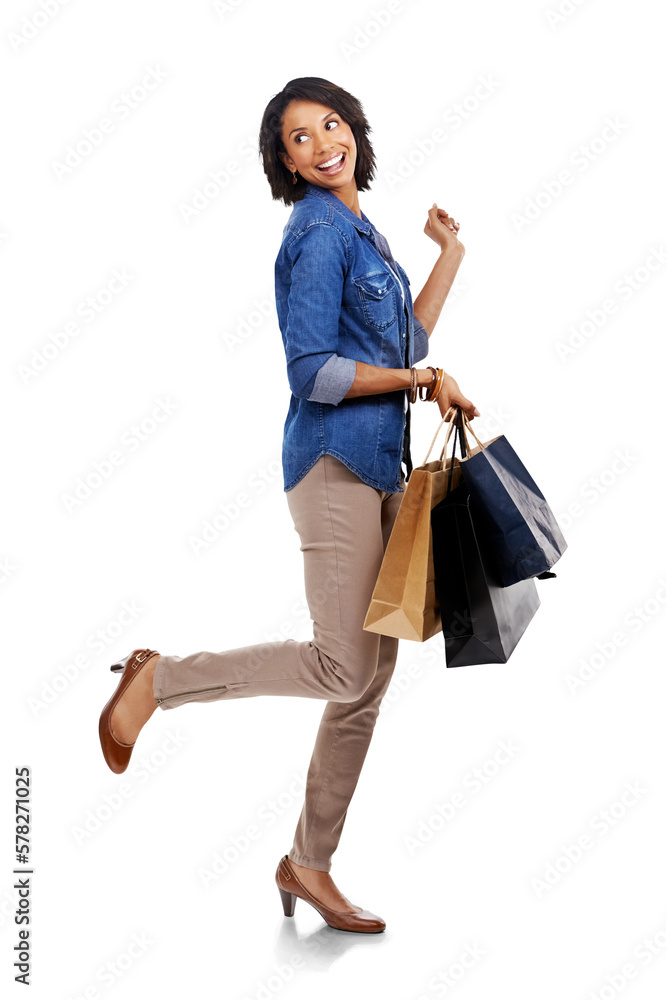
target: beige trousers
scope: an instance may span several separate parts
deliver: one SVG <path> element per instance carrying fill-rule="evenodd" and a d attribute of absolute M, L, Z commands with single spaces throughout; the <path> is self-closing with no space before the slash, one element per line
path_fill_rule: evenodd
<path fill-rule="evenodd" d="M 363 630 L 362 626 L 392 526 L 404 493 L 387 493 L 366 484 L 334 456 L 325 453 L 293 488 L 285 493 L 304 556 L 305 592 L 313 624 L 313 640 L 266 642 L 218 652 L 199 652 L 185 657 L 160 656 L 154 673 L 154 696 L 163 710 L 189 702 L 207 702 L 265 695 L 298 696 L 327 700 L 307 776 L 304 802 L 289 855 L 294 862 L 323 871 L 331 870 L 331 856 L 337 847 L 350 803 L 367 753 L 380 706 L 394 670 L 399 639 Z"/>

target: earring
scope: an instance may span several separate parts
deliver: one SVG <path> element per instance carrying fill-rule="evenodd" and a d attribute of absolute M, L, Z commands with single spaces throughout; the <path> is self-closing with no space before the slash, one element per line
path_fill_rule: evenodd
<path fill-rule="evenodd" d="M 293 182 L 292 182 L 294 185 L 297 184 L 297 180 L 296 171 L 293 171 Z"/>

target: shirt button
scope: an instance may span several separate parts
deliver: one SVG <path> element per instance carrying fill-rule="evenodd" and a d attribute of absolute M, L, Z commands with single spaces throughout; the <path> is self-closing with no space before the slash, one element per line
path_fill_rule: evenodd
<path fill-rule="evenodd" d="M 406 336 L 406 335 L 404 332 L 402 336 L 403 338 L 404 340 Z"/>

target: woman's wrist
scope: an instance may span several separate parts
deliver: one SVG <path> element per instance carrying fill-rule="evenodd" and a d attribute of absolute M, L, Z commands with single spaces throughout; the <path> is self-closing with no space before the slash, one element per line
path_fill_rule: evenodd
<path fill-rule="evenodd" d="M 410 378 L 410 384 L 408 388 L 408 397 L 410 402 L 413 403 L 419 398 L 424 399 L 424 389 L 427 397 L 434 388 L 436 377 L 436 370 L 430 367 L 424 369 L 413 367 L 408 370 Z"/>
<path fill-rule="evenodd" d="M 429 366 L 425 369 L 418 369 L 414 367 L 407 370 L 410 378 L 409 393 L 409 400 L 412 404 L 418 399 L 431 401 L 435 401 L 440 393 L 445 373 L 442 368 L 436 368 Z"/>
<path fill-rule="evenodd" d="M 416 375 L 416 385 L 419 387 L 427 387 L 431 385 L 433 380 L 431 370 L 428 368 L 414 368 Z M 411 386 L 411 369 L 407 368 L 404 371 L 405 388 L 409 390 Z"/>
<path fill-rule="evenodd" d="M 356 371 L 354 380 L 344 398 L 350 398 L 384 392 L 391 392 L 399 390 L 411 390 L 412 382 L 412 371 L 416 375 L 415 386 L 420 391 L 422 386 L 426 388 L 433 386 L 435 382 L 432 371 L 428 368 L 403 368 L 389 369 L 382 366 L 373 366 L 361 361 L 355 361 Z"/>
<path fill-rule="evenodd" d="M 458 242 L 446 245 L 440 248 L 440 252 L 439 257 L 442 257 L 455 260 L 456 259 L 462 260 L 465 254 L 465 248 L 463 244 Z"/>

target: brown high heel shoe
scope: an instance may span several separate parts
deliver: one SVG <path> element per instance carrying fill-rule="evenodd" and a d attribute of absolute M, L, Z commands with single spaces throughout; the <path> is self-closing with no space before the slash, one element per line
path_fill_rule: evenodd
<path fill-rule="evenodd" d="M 122 660 L 110 666 L 110 671 L 115 672 L 123 672 L 116 690 L 103 709 L 99 721 L 99 734 L 102 751 L 107 764 L 113 772 L 119 774 L 126 770 L 135 744 L 125 744 L 116 739 L 111 730 L 109 722 L 112 711 L 122 695 L 147 660 L 157 651 L 149 649 L 135 649 Z"/>
<path fill-rule="evenodd" d="M 289 861 L 288 854 L 280 859 L 275 877 L 282 902 L 285 916 L 293 916 L 297 898 L 303 899 L 315 908 L 321 915 L 328 925 L 336 929 L 359 932 L 375 933 L 383 931 L 386 925 L 382 918 L 364 909 L 357 913 L 336 911 L 330 909 L 312 895 L 299 880 Z"/>

